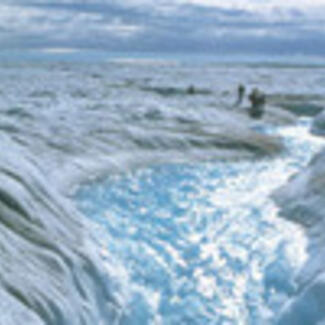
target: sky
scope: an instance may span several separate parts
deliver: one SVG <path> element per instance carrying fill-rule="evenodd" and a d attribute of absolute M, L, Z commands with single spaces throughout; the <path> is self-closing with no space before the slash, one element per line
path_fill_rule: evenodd
<path fill-rule="evenodd" d="M 0 9 L 0 50 L 26 50 L 35 49 L 49 53 L 63 53 L 76 50 L 100 50 L 112 52 L 142 52 L 228 54 L 254 53 L 267 54 L 300 54 L 325 55 L 325 0 L 60 0 L 1 0 Z"/>

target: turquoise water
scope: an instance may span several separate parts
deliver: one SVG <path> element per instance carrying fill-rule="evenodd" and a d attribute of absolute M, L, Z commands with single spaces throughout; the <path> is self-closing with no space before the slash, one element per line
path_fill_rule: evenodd
<path fill-rule="evenodd" d="M 290 175 L 301 168 L 319 148 L 320 141 L 308 135 L 308 122 L 301 122 L 300 126 L 276 130 L 286 139 L 289 153 L 275 161 L 248 162 L 226 162 L 194 164 L 163 164 L 109 177 L 104 181 L 83 187 L 77 194 L 79 208 L 94 222 L 94 236 L 100 237 L 103 259 L 107 255 L 125 270 L 116 277 L 123 276 L 127 288 L 124 294 L 125 312 L 121 319 L 121 324 L 267 324 L 273 320 L 285 300 L 296 291 L 292 275 L 305 259 L 304 247 L 305 241 L 300 229 L 277 217 L 277 209 L 269 197 L 271 191 L 283 184 Z"/>

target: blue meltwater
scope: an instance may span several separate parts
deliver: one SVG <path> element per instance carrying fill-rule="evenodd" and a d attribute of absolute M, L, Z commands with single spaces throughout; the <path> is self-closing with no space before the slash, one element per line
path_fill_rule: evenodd
<path fill-rule="evenodd" d="M 120 324 L 176 324 L 257 324 L 270 324 L 289 296 L 295 293 L 294 275 L 305 259 L 305 238 L 298 226 L 279 218 L 277 208 L 270 197 L 272 192 L 287 181 L 290 176 L 306 165 L 314 153 L 318 151 L 322 142 L 308 133 L 309 122 L 302 120 L 298 126 L 281 128 L 272 131 L 283 137 L 288 151 L 279 158 L 256 161 L 222 162 L 207 162 L 188 164 L 162 164 L 110 176 L 105 180 L 82 187 L 76 195 L 78 205 L 82 212 L 88 216 L 93 226 L 93 237 L 100 242 L 103 260 L 109 259 L 109 272 L 118 278 L 124 285 L 119 289 L 124 308 L 120 318 Z"/>

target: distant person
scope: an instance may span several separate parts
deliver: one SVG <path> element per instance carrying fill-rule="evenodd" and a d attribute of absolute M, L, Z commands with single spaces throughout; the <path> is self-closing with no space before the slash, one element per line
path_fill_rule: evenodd
<path fill-rule="evenodd" d="M 265 94 L 261 92 L 256 88 L 255 87 L 249 96 L 249 99 L 251 103 L 251 106 L 249 110 L 249 115 L 253 118 L 259 119 L 260 118 L 263 116 L 265 109 L 265 103 L 266 101 Z"/>
<path fill-rule="evenodd" d="M 193 85 L 190 85 L 187 89 L 187 93 L 191 95 L 195 94 L 195 89 Z"/>
<path fill-rule="evenodd" d="M 244 98 L 245 92 L 245 86 L 241 84 L 239 84 L 238 89 L 238 95 L 236 103 L 235 102 L 234 106 L 240 106 Z"/>

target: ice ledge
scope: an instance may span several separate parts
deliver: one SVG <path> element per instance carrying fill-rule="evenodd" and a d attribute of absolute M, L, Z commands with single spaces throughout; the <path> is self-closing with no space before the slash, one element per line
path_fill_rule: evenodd
<path fill-rule="evenodd" d="M 279 189 L 273 194 L 273 198 L 281 209 L 280 214 L 285 218 L 301 225 L 305 230 L 308 240 L 308 257 L 307 261 L 299 273 L 296 280 L 299 288 L 296 295 L 292 297 L 284 307 L 275 324 L 282 325 L 316 325 L 325 324 L 325 149 L 324 149 L 314 157 L 307 168 L 291 179 L 288 184 Z"/>

